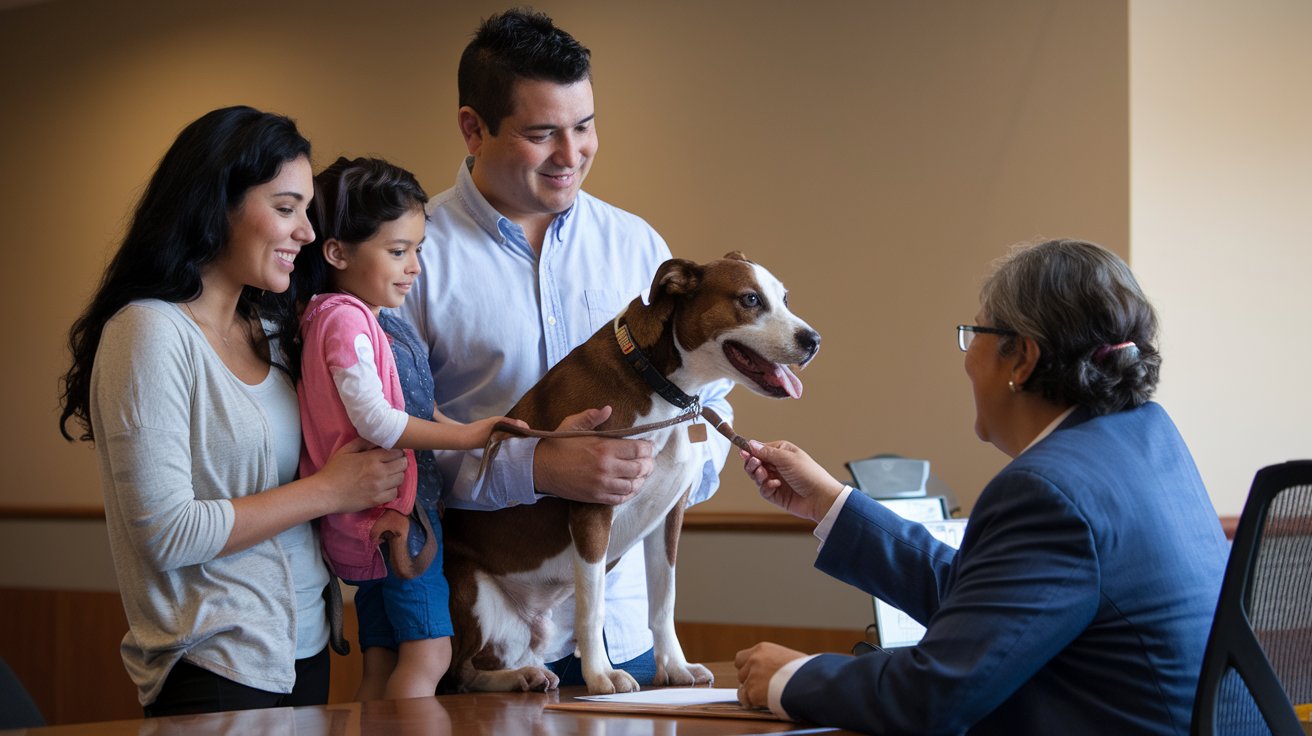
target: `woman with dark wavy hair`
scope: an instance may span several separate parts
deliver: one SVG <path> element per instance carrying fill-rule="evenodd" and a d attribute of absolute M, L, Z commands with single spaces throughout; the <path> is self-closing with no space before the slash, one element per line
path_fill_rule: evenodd
<path fill-rule="evenodd" d="M 329 626 L 323 600 L 328 577 L 310 521 L 327 513 L 356 511 L 393 499 L 406 465 L 401 451 L 367 450 L 363 441 L 346 446 L 316 475 L 296 479 L 301 437 L 297 398 L 271 325 L 290 307 L 278 294 L 288 289 L 295 255 L 315 237 L 306 215 L 313 193 L 308 143 L 290 119 L 245 107 L 214 110 L 186 126 L 161 160 L 133 215 L 130 228 L 89 305 L 70 330 L 71 365 L 63 380 L 61 431 L 67 439 L 70 418 L 82 426 L 81 439 L 94 442 L 100 464 L 108 533 L 129 627 L 120 650 L 147 716 L 327 702 Z"/>
<path fill-rule="evenodd" d="M 1094 243 L 1056 240 L 1014 249 L 985 283 L 975 324 L 956 328 L 976 406 L 975 432 L 1014 459 L 985 487 L 973 508 L 959 551 L 934 539 L 921 525 L 907 521 L 834 479 L 799 448 L 786 442 L 755 444 L 744 465 L 765 499 L 814 522 L 823 544 L 816 567 L 900 608 L 928 629 L 913 647 L 852 657 L 829 654 L 812 657 L 766 642 L 737 654 L 742 704 L 817 723 L 876 733 L 1127 734 L 1187 734 L 1204 649 L 1228 551 L 1218 520 L 1186 445 L 1163 408 L 1150 400 L 1159 375 L 1156 315 L 1124 261 Z"/>

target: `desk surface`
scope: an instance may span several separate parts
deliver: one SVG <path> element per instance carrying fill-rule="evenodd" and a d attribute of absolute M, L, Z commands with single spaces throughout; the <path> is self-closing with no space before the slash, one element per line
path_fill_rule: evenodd
<path fill-rule="evenodd" d="M 573 736 L 724 736 L 754 734 L 818 733 L 833 734 L 851 733 L 773 721 L 719 718 L 651 716 L 569 712 L 544 709 L 549 702 L 567 702 L 587 692 L 582 688 L 567 688 L 549 693 L 482 693 L 360 703 L 231 712 L 200 715 L 55 726 L 25 731 L 31 736 L 112 736 L 132 734 L 167 736 L 244 733 L 294 733 L 300 736 L 326 735 L 409 734 L 429 736 Z M 721 687 L 735 683 L 734 670 L 729 662 L 708 664 Z"/>

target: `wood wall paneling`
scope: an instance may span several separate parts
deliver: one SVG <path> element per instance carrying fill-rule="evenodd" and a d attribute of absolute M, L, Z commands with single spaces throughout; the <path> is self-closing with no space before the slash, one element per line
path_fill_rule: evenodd
<path fill-rule="evenodd" d="M 50 726 L 142 717 L 135 689 L 124 670 L 118 648 L 128 625 L 117 592 L 36 590 L 0 588 L 0 655 L 13 667 Z M 858 632 L 746 625 L 681 622 L 675 624 L 689 659 L 700 662 L 731 661 L 737 651 L 760 641 L 772 641 L 804 652 L 846 652 L 863 635 Z M 362 662 L 356 641 L 348 657 L 333 656 L 329 703 L 352 702 L 361 677 Z M 345 629 L 352 638 L 357 627 L 354 606 L 345 606 Z"/>
<path fill-rule="evenodd" d="M 119 594 L 114 592 L 0 589 L 0 652 L 24 684 L 49 725 L 141 717 L 135 689 L 124 670 L 118 648 L 127 626 Z"/>

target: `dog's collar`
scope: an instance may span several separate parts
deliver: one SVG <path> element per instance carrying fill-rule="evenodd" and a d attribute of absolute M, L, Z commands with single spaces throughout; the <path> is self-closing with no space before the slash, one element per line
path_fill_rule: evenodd
<path fill-rule="evenodd" d="M 613 323 L 616 339 L 624 358 L 656 393 L 669 403 L 683 410 L 694 409 L 694 411 L 700 410 L 699 398 L 685 393 L 655 368 L 642 350 L 632 338 L 623 316 L 619 314 Z"/>

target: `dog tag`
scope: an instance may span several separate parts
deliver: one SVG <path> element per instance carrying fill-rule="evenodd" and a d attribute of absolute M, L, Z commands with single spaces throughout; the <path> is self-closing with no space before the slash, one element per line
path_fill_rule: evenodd
<path fill-rule="evenodd" d="M 707 432 L 706 425 L 701 422 L 696 422 L 688 425 L 687 430 L 688 438 L 691 443 L 700 443 L 707 441 Z"/>

